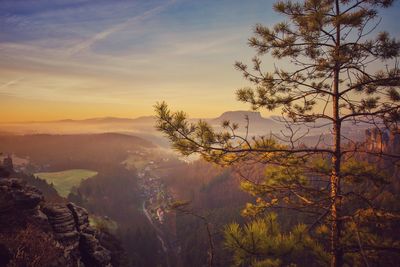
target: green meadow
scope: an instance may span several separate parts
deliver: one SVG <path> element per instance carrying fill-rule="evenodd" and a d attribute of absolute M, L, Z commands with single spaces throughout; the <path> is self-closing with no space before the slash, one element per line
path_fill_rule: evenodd
<path fill-rule="evenodd" d="M 73 186 L 78 186 L 81 181 L 94 176 L 98 173 L 95 171 L 83 169 L 73 169 L 69 170 L 55 172 L 46 172 L 36 173 L 35 176 L 45 180 L 49 183 L 54 185 L 54 187 L 57 191 L 62 197 L 67 197 L 70 191 Z"/>

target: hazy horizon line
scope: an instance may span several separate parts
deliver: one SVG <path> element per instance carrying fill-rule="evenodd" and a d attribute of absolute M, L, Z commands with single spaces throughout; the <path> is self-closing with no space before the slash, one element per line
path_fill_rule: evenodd
<path fill-rule="evenodd" d="M 104 116 L 88 117 L 76 119 L 68 118 L 64 118 L 48 120 L 35 120 L 7 121 L 0 121 L 0 124 L 8 124 L 29 123 L 47 123 L 66 122 L 70 121 L 73 122 L 80 122 L 90 120 L 110 119 L 129 120 L 134 120 L 144 118 L 155 117 L 155 115 L 139 115 L 141 116 L 130 117 L 108 116 Z M 231 112 L 238 112 L 255 113 L 259 113 L 262 118 L 270 118 L 275 116 L 276 115 L 264 116 L 260 111 L 244 110 L 228 110 L 211 117 L 189 117 L 189 119 L 215 119 L 221 116 L 226 113 Z"/>

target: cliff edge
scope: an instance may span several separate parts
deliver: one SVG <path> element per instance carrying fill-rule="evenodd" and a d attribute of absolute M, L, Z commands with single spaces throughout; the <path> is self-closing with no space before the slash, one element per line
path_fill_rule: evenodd
<path fill-rule="evenodd" d="M 90 226 L 88 212 L 84 209 L 71 203 L 51 203 L 45 201 L 41 192 L 34 187 L 27 185 L 25 181 L 15 178 L 0 178 L 0 266 L 93 266 L 106 267 L 113 266 L 111 262 L 111 252 L 102 245 L 98 238 L 102 233 Z"/>

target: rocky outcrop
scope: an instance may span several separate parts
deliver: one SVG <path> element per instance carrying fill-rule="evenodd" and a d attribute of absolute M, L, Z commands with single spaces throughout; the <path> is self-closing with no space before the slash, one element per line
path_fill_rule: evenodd
<path fill-rule="evenodd" d="M 11 157 L 10 156 L 6 156 L 8 157 L 4 158 L 2 162 L 0 162 L 0 177 L 9 177 L 14 171 L 13 162 Z"/>
<path fill-rule="evenodd" d="M 111 266 L 110 262 L 111 260 L 111 252 L 106 249 L 102 246 L 97 238 L 98 234 L 89 224 L 89 217 L 88 213 L 84 208 L 77 206 L 70 202 L 67 206 L 70 210 L 75 220 L 75 223 L 77 230 L 80 234 L 80 251 L 84 253 L 82 253 L 82 261 L 86 263 L 86 265 L 91 266 Z"/>
<path fill-rule="evenodd" d="M 97 230 L 93 229 L 89 224 L 89 216 L 86 210 L 71 203 L 53 203 L 45 202 L 40 191 L 33 187 L 28 185 L 19 179 L 8 178 L 6 179 L 0 179 L 0 234 L 13 232 L 17 229 L 23 229 L 28 225 L 32 224 L 38 226 L 42 231 L 51 236 L 55 244 L 63 252 L 61 256 L 57 258 L 56 262 L 49 263 L 49 266 L 94 266 L 105 267 L 111 266 L 111 253 L 101 245 L 96 236 L 98 235 Z"/>
<path fill-rule="evenodd" d="M 79 233 L 76 228 L 75 221 L 69 209 L 65 205 L 61 204 L 47 204 L 41 209 L 47 217 L 53 233 L 55 239 L 59 242 L 62 247 L 64 252 L 64 256 L 67 260 L 67 262 L 74 263 L 80 261 L 80 254 L 79 247 L 80 237 Z"/>
<path fill-rule="evenodd" d="M 380 152 L 390 154 L 400 154 L 400 136 L 399 132 L 390 131 L 386 129 L 372 128 L 365 131 L 366 140 L 365 142 L 367 150 L 373 152 Z"/>
<path fill-rule="evenodd" d="M 39 213 L 39 203 L 43 202 L 43 197 L 40 191 L 33 187 L 27 185 L 18 179 L 0 179 L 0 226 L 3 226 L 8 223 L 11 223 L 15 226 L 22 226 L 26 224 L 28 218 L 37 216 Z"/>

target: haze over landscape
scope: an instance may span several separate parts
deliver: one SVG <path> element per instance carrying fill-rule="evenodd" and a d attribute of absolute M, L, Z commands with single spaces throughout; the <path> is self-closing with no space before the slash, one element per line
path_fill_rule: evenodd
<path fill-rule="evenodd" d="M 400 0 L 304 0 L 282 1 L 252 0 L 0 0 L 0 267 L 119 267 L 272 267 L 297 266 L 302 267 L 397 266 L 400 261 L 400 30 L 397 22 L 400 11 Z"/>

